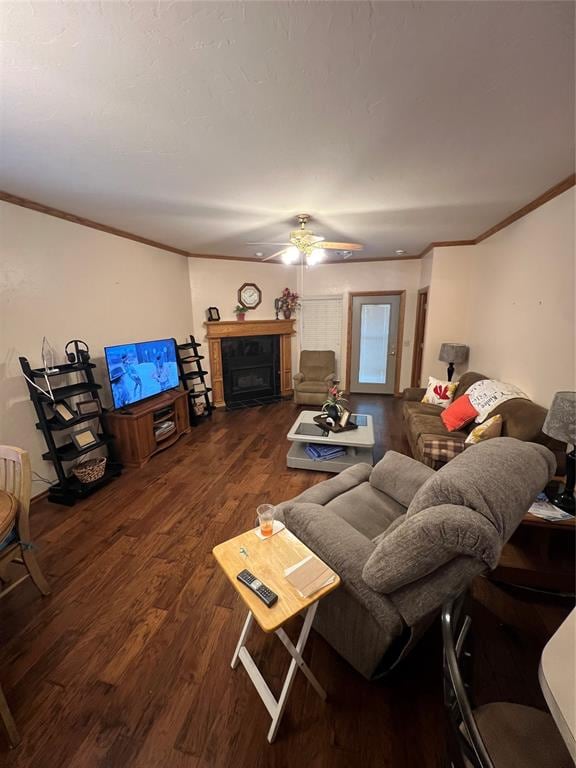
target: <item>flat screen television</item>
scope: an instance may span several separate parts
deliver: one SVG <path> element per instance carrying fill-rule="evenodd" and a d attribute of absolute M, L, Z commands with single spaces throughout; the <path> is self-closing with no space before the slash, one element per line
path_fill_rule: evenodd
<path fill-rule="evenodd" d="M 104 349 L 109 379 L 115 408 L 120 409 L 179 386 L 179 376 L 176 356 L 177 352 L 174 339 L 160 339 L 160 340 L 141 342 L 105 347 Z"/>

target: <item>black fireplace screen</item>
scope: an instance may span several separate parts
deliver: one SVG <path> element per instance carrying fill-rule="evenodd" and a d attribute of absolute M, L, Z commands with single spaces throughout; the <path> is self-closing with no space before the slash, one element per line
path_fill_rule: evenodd
<path fill-rule="evenodd" d="M 248 406 L 270 401 L 280 398 L 279 336 L 255 336 L 226 339 L 221 341 L 225 400 L 228 407 Z"/>

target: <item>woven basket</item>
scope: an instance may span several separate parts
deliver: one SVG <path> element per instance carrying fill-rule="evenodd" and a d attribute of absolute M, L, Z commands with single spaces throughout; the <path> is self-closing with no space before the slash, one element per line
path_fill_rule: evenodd
<path fill-rule="evenodd" d="M 79 463 L 72 468 L 72 472 L 77 479 L 82 483 L 90 483 L 101 479 L 104 474 L 107 460 L 107 457 L 99 457 L 97 458 L 89 459 Z"/>

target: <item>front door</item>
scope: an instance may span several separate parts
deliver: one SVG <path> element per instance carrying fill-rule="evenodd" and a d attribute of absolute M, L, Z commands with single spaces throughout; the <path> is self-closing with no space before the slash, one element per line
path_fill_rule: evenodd
<path fill-rule="evenodd" d="M 394 394 L 398 353 L 397 347 L 401 297 L 397 294 L 391 295 L 356 295 L 352 297 L 351 350 L 350 375 L 350 392 L 363 393 Z"/>

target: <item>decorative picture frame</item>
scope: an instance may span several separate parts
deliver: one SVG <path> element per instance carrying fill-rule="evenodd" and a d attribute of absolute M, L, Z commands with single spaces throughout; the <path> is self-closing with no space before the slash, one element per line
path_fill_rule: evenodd
<path fill-rule="evenodd" d="M 210 322 L 220 321 L 221 317 L 220 316 L 219 309 L 216 307 L 208 307 L 207 312 L 207 320 Z"/>
<path fill-rule="evenodd" d="M 346 427 L 350 418 L 351 414 L 351 412 L 347 410 L 344 410 L 339 420 L 339 424 L 342 428 Z"/>
<path fill-rule="evenodd" d="M 96 417 L 102 413 L 102 407 L 100 401 L 96 399 L 91 399 L 76 401 L 75 405 L 77 412 L 79 416 L 84 416 L 93 415 Z"/>
<path fill-rule="evenodd" d="M 93 431 L 91 428 L 87 428 L 71 433 L 70 437 L 75 446 L 79 450 L 84 450 L 99 442 L 99 438 Z"/>
<path fill-rule="evenodd" d="M 58 422 L 65 425 L 77 418 L 77 414 L 70 407 L 66 400 L 58 400 L 51 404 L 51 407 L 55 417 Z"/>

